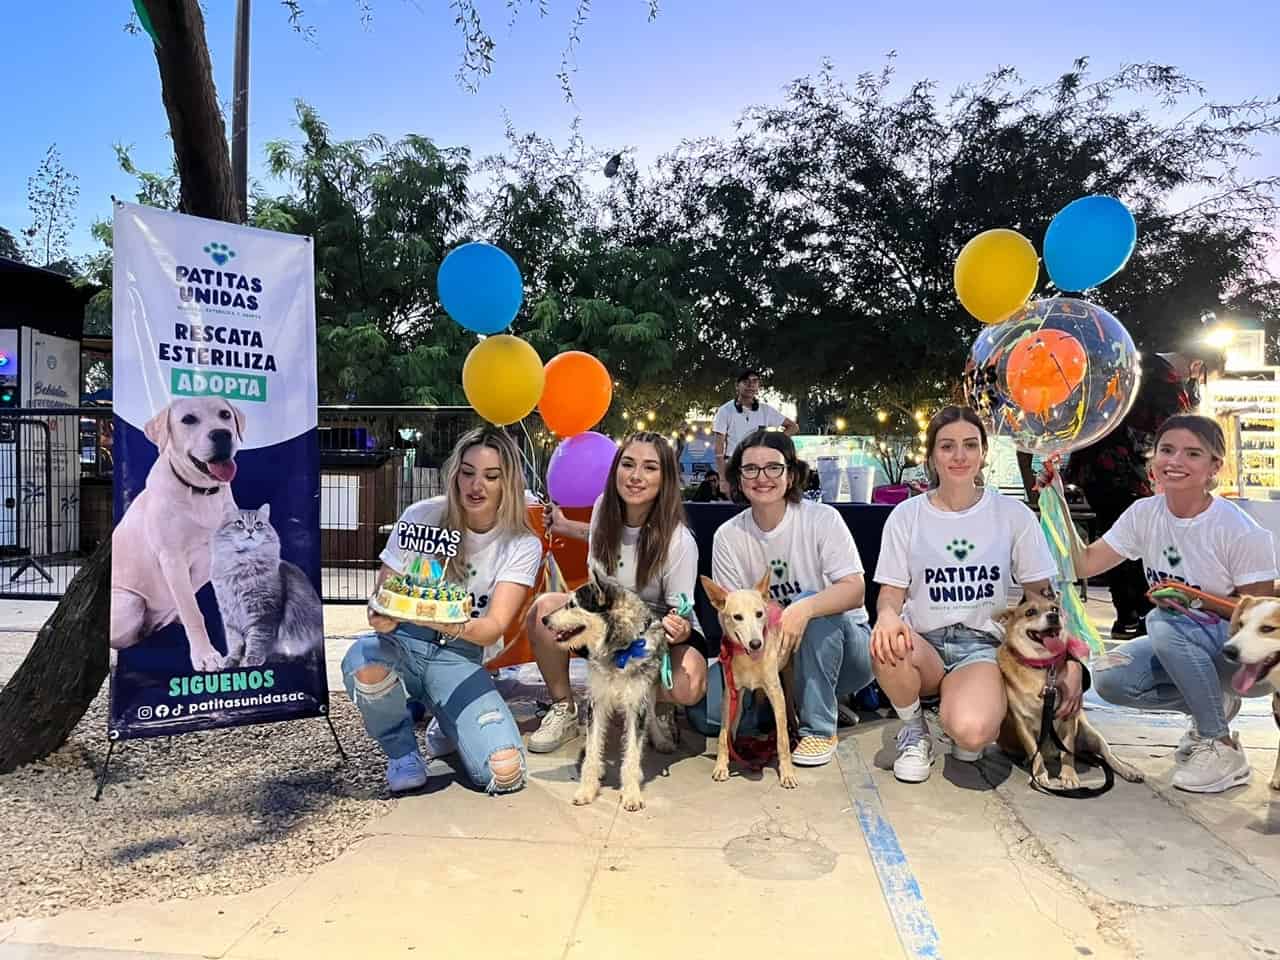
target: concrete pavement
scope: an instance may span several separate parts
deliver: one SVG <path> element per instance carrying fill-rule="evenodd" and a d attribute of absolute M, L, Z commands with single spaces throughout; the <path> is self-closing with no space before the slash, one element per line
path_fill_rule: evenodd
<path fill-rule="evenodd" d="M 242 960 L 365 956 L 501 956 L 534 958 L 710 956 L 712 951 L 782 957 L 835 953 L 860 958 L 1113 958 L 1183 956 L 1280 957 L 1274 918 L 1280 915 L 1280 795 L 1267 789 L 1278 738 L 1265 701 L 1248 701 L 1238 726 L 1257 773 L 1248 787 L 1215 797 L 1188 796 L 1169 788 L 1172 749 L 1184 727 L 1178 719 L 1146 717 L 1090 701 L 1091 716 L 1122 757 L 1143 767 L 1150 779 L 1087 802 L 1042 796 L 993 749 L 976 765 L 941 758 L 927 784 L 902 785 L 889 772 L 896 721 L 867 721 L 845 733 L 836 763 L 800 772 L 801 787 L 782 791 L 773 770 L 711 782 L 712 743 L 686 729 L 679 755 L 646 759 L 645 810 L 627 814 L 618 805 L 616 766 L 595 805 L 574 808 L 576 746 L 530 760 L 530 786 L 519 795 L 490 798 L 461 787 L 446 763 L 435 761 L 427 788 L 372 824 L 363 840 L 309 875 L 293 875 L 283 862 L 278 882 L 243 896 L 131 903 L 0 925 L 0 960 L 211 956 Z M 330 659 L 339 658 L 362 616 L 358 607 L 327 610 Z M 1109 609 L 1091 601 L 1091 613 L 1109 624 Z"/>

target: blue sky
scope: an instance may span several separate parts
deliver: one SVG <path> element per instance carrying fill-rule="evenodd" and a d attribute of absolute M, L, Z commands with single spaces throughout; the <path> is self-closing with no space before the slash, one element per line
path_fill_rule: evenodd
<path fill-rule="evenodd" d="M 664 0 L 658 20 L 648 23 L 645 0 L 597 0 L 576 58 L 576 105 L 565 104 L 555 77 L 572 15 L 572 0 L 548 0 L 549 16 L 539 20 L 534 3 L 509 31 L 503 0 L 479 0 L 497 44 L 495 73 L 472 95 L 455 82 L 461 42 L 446 0 L 373 0 L 374 23 L 362 29 L 355 0 L 303 0 L 317 39 L 309 44 L 292 31 L 277 0 L 255 0 L 253 17 L 251 171 L 260 172 L 264 141 L 292 136 L 293 99 L 307 99 L 340 137 L 419 132 L 444 145 L 470 145 L 477 157 L 502 148 L 504 109 L 517 127 L 563 140 L 576 112 L 588 143 L 605 148 L 633 147 L 642 165 L 686 137 L 727 133 L 744 106 L 780 99 L 783 86 L 829 57 L 845 79 L 881 66 L 885 52 L 894 48 L 902 85 L 927 76 L 947 90 L 1003 64 L 1015 65 L 1029 80 L 1046 81 L 1067 69 L 1075 56 L 1089 55 L 1097 73 L 1143 59 L 1176 64 L 1204 83 L 1218 101 L 1280 93 L 1274 46 L 1280 23 L 1276 5 L 1224 0 L 1215 4 L 1142 0 L 1121 13 L 1113 3 L 971 2 L 866 3 L 849 0 Z M 131 144 L 143 169 L 167 169 L 170 151 L 156 65 L 146 37 L 127 35 L 130 0 L 47 0 L 43 3 L 6 4 L 0 49 L 7 76 L 1 96 L 4 150 L 0 151 L 0 224 L 14 230 L 27 225 L 26 182 L 53 141 L 81 184 L 74 253 L 89 251 L 88 222 L 109 215 L 109 194 L 132 196 L 132 182 L 115 168 L 112 142 Z M 220 99 L 230 102 L 234 0 L 206 0 L 209 40 Z M 1272 141 L 1248 167 L 1253 174 L 1280 172 L 1280 143 Z"/>

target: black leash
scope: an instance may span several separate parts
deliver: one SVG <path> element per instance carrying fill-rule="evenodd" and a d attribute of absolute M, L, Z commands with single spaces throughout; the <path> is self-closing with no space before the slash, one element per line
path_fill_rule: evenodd
<path fill-rule="evenodd" d="M 1101 786 L 1070 788 L 1053 788 L 1037 782 L 1033 777 L 1031 783 L 1033 789 L 1052 795 L 1073 799 L 1088 799 L 1104 795 L 1113 788 L 1115 781 L 1114 771 L 1104 758 L 1094 753 L 1077 753 L 1068 749 L 1056 732 L 1054 723 L 1057 701 L 1056 668 L 1050 666 L 1044 691 L 1040 733 L 1035 756 L 1030 759 L 1033 771 L 1035 758 L 1040 756 L 1047 741 L 1051 741 L 1063 755 L 1070 755 L 1092 766 L 1100 767 L 1104 775 L 1104 782 Z"/>

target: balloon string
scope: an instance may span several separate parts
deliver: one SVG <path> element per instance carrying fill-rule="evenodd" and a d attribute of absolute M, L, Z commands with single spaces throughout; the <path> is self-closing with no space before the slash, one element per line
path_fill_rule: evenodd
<path fill-rule="evenodd" d="M 539 500 L 545 504 L 549 501 L 549 495 L 542 478 L 536 466 L 526 453 L 523 446 L 517 445 L 521 456 L 531 476 L 531 482 L 538 488 L 533 491 L 536 495 L 541 490 Z M 531 451 L 534 443 L 523 419 L 518 423 Z"/>

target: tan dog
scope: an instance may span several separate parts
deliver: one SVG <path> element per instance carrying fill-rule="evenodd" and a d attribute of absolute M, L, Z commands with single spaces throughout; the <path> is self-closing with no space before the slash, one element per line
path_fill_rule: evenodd
<path fill-rule="evenodd" d="M 1233 613 L 1229 628 L 1230 638 L 1223 651 L 1227 659 L 1240 665 L 1232 680 L 1233 686 L 1238 693 L 1246 694 L 1259 683 L 1269 683 L 1275 691 L 1272 696 L 1272 710 L 1276 724 L 1280 727 L 1280 599 L 1246 596 L 1240 600 Z M 1280 790 L 1280 755 L 1269 786 L 1274 790 Z"/>
<path fill-rule="evenodd" d="M 1141 782 L 1144 778 L 1140 770 L 1116 757 L 1105 740 L 1091 725 L 1081 709 L 1066 719 L 1054 719 L 1054 728 L 1063 744 L 1067 745 L 1073 753 L 1062 753 L 1060 776 L 1055 782 L 1049 778 L 1040 744 L 1044 695 L 1050 664 L 1062 671 L 1075 643 L 1083 646 L 1083 642 L 1063 635 L 1059 604 L 1050 590 L 1043 595 L 1025 597 L 1020 605 L 1002 613 L 996 618 L 1005 628 L 1005 639 L 997 652 L 997 661 L 1004 678 L 1008 702 L 1007 712 L 999 743 L 1008 752 L 1015 754 L 1020 750 L 1032 761 L 1031 780 L 1041 787 L 1075 789 L 1080 787 L 1073 754 L 1083 753 L 1101 756 L 1120 777 L 1131 782 Z M 1050 738 L 1045 746 L 1057 750 Z"/>
<path fill-rule="evenodd" d="M 229 484 L 236 474 L 235 456 L 242 442 L 245 425 L 244 413 L 220 397 L 177 398 L 145 424 L 144 433 L 158 447 L 158 458 L 149 472 L 144 489 L 128 506 L 112 538 L 112 590 L 110 646 L 117 650 L 133 646 L 161 627 L 178 619 L 186 632 L 193 669 L 214 672 L 222 668 L 222 658 L 213 647 L 195 595 L 209 580 L 211 534 L 221 523 L 226 509 L 235 507 Z"/>
<path fill-rule="evenodd" d="M 780 663 L 777 631 L 769 628 L 768 609 L 770 575 L 767 571 L 755 588 L 729 591 L 703 575 L 700 580 L 712 605 L 718 612 L 723 635 L 722 643 L 733 643 L 731 665 L 734 686 L 739 690 L 763 690 L 772 705 L 776 730 L 779 782 L 785 788 L 795 788 L 798 784 L 791 756 L 788 719 L 782 676 L 787 664 L 785 660 Z M 716 761 L 712 774 L 713 780 L 723 781 L 729 778 L 730 738 L 736 736 L 736 726 L 742 715 L 733 718 L 735 729 L 730 731 L 731 696 L 727 688 L 723 697 Z"/>

